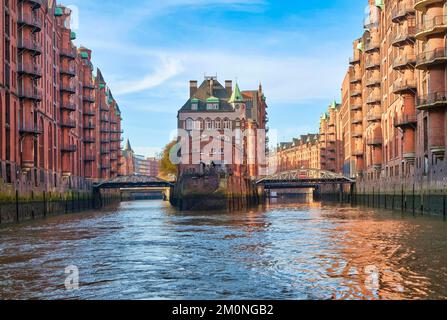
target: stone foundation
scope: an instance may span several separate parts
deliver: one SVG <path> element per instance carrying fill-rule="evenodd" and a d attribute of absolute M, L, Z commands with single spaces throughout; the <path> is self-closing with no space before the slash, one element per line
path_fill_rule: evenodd
<path fill-rule="evenodd" d="M 253 181 L 245 178 L 221 174 L 206 174 L 202 175 L 196 174 L 184 174 L 178 181 L 171 194 L 171 204 L 181 210 L 207 211 L 220 210 L 226 210 L 233 211 L 243 209 L 260 202 L 257 189 Z"/>
<path fill-rule="evenodd" d="M 21 222 L 39 219 L 54 215 L 73 213 L 78 213 L 94 209 L 115 205 L 120 202 L 120 195 L 118 191 L 104 191 L 99 195 L 92 192 L 76 192 L 60 194 L 43 193 L 37 196 L 29 197 L 20 196 L 17 191 L 14 196 L 3 194 L 0 203 L 0 224 L 16 223 Z"/>

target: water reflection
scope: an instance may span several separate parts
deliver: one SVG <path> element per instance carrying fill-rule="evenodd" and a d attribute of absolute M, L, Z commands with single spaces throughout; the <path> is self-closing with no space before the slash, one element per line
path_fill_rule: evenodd
<path fill-rule="evenodd" d="M 241 213 L 180 213 L 159 201 L 128 202 L 106 212 L 95 212 L 85 215 L 68 215 L 0 229 L 0 295 L 2 299 L 26 298 L 105 299 L 270 299 L 427 299 L 447 297 L 447 254 L 445 249 L 447 245 L 446 223 L 435 218 L 404 216 L 395 213 L 317 203 L 301 204 L 279 201 L 275 204 Z M 65 269 L 69 265 L 76 265 L 80 271 L 80 290 L 71 292 L 64 289 Z"/>

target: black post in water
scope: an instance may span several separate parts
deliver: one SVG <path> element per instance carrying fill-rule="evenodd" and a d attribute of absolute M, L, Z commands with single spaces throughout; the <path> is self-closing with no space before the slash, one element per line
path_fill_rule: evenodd
<path fill-rule="evenodd" d="M 415 215 L 415 186 L 413 183 L 413 189 L 412 193 L 413 191 L 412 198 L 412 205 L 413 215 Z"/>
<path fill-rule="evenodd" d="M 404 186 L 402 185 L 401 200 L 401 211 L 404 212 Z"/>
<path fill-rule="evenodd" d="M 44 190 L 43 195 L 43 216 L 46 217 L 47 208 L 46 201 L 46 193 Z"/>
<path fill-rule="evenodd" d="M 446 196 L 444 193 L 443 200 L 443 212 L 444 220 L 446 219 L 447 215 L 447 201 Z"/>
<path fill-rule="evenodd" d="M 16 190 L 16 194 L 15 198 L 16 202 L 16 221 L 19 222 L 19 194 L 18 190 Z"/>

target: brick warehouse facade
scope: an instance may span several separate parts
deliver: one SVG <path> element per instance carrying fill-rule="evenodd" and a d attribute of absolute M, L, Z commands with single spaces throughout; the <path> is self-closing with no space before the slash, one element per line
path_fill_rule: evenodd
<path fill-rule="evenodd" d="M 0 35 L 2 42 L 0 53 L 2 64 L 0 71 L 0 161 L 0 192 L 9 194 L 18 190 L 21 195 L 34 194 L 45 191 L 50 192 L 57 192 L 89 190 L 92 183 L 117 176 L 121 160 L 121 117 L 119 108 L 104 80 L 100 71 L 94 76 L 90 50 L 82 47 L 78 49 L 72 44 L 77 35 L 70 28 L 70 10 L 51 1 L 39 0 L 2 0 L 0 7 Z"/>
<path fill-rule="evenodd" d="M 436 200 L 438 209 L 443 206 L 441 198 L 447 187 L 447 163 L 446 159 L 447 137 L 447 69 L 447 1 L 437 0 L 369 0 L 369 15 L 365 20 L 363 36 L 353 42 L 353 55 L 349 62 L 349 68 L 342 84 L 341 93 L 342 101 L 333 114 L 325 114 L 322 118 L 319 143 L 321 151 L 320 168 L 341 173 L 357 178 L 357 192 L 366 195 L 383 194 L 385 198 L 377 198 L 386 204 L 387 194 L 398 194 L 402 201 L 401 206 L 409 206 L 405 201 L 413 196 L 412 207 L 417 209 L 431 206 Z M 328 164 L 327 139 L 333 137 L 334 133 L 321 135 L 328 132 L 326 128 L 335 132 L 335 146 L 337 158 Z M 328 118 L 335 120 L 335 129 L 327 128 Z M 279 148 L 279 159 L 284 151 Z"/>

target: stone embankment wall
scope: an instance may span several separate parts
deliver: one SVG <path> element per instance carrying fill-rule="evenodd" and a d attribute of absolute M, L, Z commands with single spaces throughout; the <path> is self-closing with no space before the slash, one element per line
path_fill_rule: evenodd
<path fill-rule="evenodd" d="M 199 174 L 182 175 L 173 189 L 170 198 L 171 204 L 181 210 L 194 210 L 198 211 L 213 210 L 239 210 L 250 206 L 256 204 L 260 201 L 257 190 L 254 183 L 250 179 L 224 174 L 213 173 L 201 175 Z"/>
<path fill-rule="evenodd" d="M 342 194 L 339 186 L 326 186 L 321 189 L 321 199 L 346 202 L 354 205 L 358 205 L 381 209 L 394 210 L 414 214 L 423 214 L 447 217 L 447 178 L 443 180 L 437 179 L 432 180 L 428 177 L 424 177 L 420 179 L 405 178 L 394 177 L 396 178 L 384 178 L 379 181 L 369 181 L 361 179 L 358 180 L 352 193 L 350 191 L 349 186 L 344 186 Z"/>
<path fill-rule="evenodd" d="M 447 177 L 443 179 L 430 179 L 430 177 L 424 177 L 416 179 L 402 177 L 402 178 L 397 177 L 395 178 L 384 178 L 379 182 L 361 180 L 356 184 L 355 201 L 356 204 L 379 208 L 398 210 L 418 214 L 425 214 L 446 216 L 447 212 Z"/>
<path fill-rule="evenodd" d="M 16 223 L 21 222 L 44 218 L 49 216 L 61 214 L 76 213 L 109 206 L 114 205 L 120 202 L 120 194 L 116 191 L 113 190 L 109 191 L 102 191 L 101 193 L 87 192 L 49 193 L 44 192 L 39 194 L 28 196 L 21 196 L 18 191 L 14 192 L 0 193 L 0 224 Z"/>

